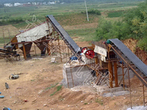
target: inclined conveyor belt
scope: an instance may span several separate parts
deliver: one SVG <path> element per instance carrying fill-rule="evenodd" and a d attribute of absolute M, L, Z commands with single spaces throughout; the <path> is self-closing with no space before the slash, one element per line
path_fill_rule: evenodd
<path fill-rule="evenodd" d="M 135 54 L 131 52 L 131 50 L 126 47 L 120 40 L 116 39 L 109 39 L 111 42 L 112 43 L 114 44 L 111 46 L 115 45 L 127 58 L 128 59 L 142 72 L 143 75 L 144 73 L 144 76 L 147 76 L 147 65 L 144 64 Z"/>
<path fill-rule="evenodd" d="M 6 53 L 7 51 L 8 50 L 2 49 L 0 47 L 0 52 Z"/>
<path fill-rule="evenodd" d="M 54 27 L 55 29 L 56 27 L 56 29 L 60 34 L 63 40 L 67 42 L 69 44 L 67 45 L 71 45 L 70 46 L 75 53 L 78 53 L 80 50 L 80 48 L 68 34 L 61 26 L 56 20 L 53 16 L 54 15 L 48 15 L 47 17 L 49 18 L 51 22 Z"/>

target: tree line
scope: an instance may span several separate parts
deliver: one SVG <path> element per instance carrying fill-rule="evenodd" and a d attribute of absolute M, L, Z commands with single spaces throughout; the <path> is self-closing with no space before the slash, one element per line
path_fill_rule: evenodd
<path fill-rule="evenodd" d="M 0 22 L 0 26 L 11 24 L 17 24 L 22 22 L 26 22 L 22 19 L 24 18 L 19 17 L 17 18 L 5 19 L 5 17 L 0 17 L 0 19 L 2 19 Z"/>

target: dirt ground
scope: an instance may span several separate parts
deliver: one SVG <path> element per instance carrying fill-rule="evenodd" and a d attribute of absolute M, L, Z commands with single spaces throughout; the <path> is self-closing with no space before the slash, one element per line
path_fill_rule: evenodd
<path fill-rule="evenodd" d="M 58 91 L 54 94 L 53 93 L 58 89 L 56 88 L 61 87 L 60 83 L 62 80 L 62 68 L 63 64 L 62 63 L 58 63 L 52 64 L 51 61 L 51 57 L 48 56 L 44 58 L 38 58 L 32 59 L 25 61 L 23 60 L 19 61 L 7 62 L 3 59 L 0 60 L 0 91 L 5 97 L 2 99 L 0 99 L 0 110 L 4 107 L 8 107 L 12 109 L 13 110 L 124 110 L 127 108 L 125 107 L 130 107 L 130 100 L 129 95 L 114 97 L 102 97 L 96 94 L 88 92 L 77 91 L 77 92 L 71 90 L 67 88 L 63 87 Z M 135 96 L 136 97 L 131 98 L 137 100 L 133 103 L 135 104 L 142 104 L 142 97 L 140 97 L 142 88 L 141 88 L 139 84 L 137 91 L 135 88 L 132 92 Z M 18 79 L 13 80 L 9 79 L 9 75 L 13 74 L 17 74 L 19 73 L 20 74 Z M 5 82 L 7 82 L 9 86 L 9 90 L 5 88 Z M 136 83 L 141 84 L 139 81 Z M 133 79 L 136 80 L 132 82 L 134 82 L 138 79 Z"/>

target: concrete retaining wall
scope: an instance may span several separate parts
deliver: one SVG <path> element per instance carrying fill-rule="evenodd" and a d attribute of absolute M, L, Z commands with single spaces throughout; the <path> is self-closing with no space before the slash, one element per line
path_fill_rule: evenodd
<path fill-rule="evenodd" d="M 63 79 L 62 84 L 65 86 L 70 88 L 75 86 L 84 85 L 89 85 L 96 79 L 91 75 L 91 71 L 93 70 L 89 69 L 86 65 L 81 65 L 71 66 L 68 64 L 64 64 L 63 67 Z"/>

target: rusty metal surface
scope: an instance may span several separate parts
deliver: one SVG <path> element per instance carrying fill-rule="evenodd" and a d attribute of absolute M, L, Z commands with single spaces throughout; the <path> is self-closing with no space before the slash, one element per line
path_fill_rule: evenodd
<path fill-rule="evenodd" d="M 53 16 L 54 15 L 49 15 L 46 17 L 48 17 L 54 26 L 55 29 L 56 27 L 56 31 L 58 31 L 63 39 L 64 40 L 67 42 L 68 42 L 68 43 L 74 51 L 76 53 L 78 53 L 80 50 L 80 48 L 68 34 L 56 20 Z"/>
<path fill-rule="evenodd" d="M 147 76 L 147 67 L 135 54 L 131 52 L 131 50 L 126 47 L 120 40 L 116 39 L 108 39 L 124 54 L 138 69 L 146 76 Z"/>

